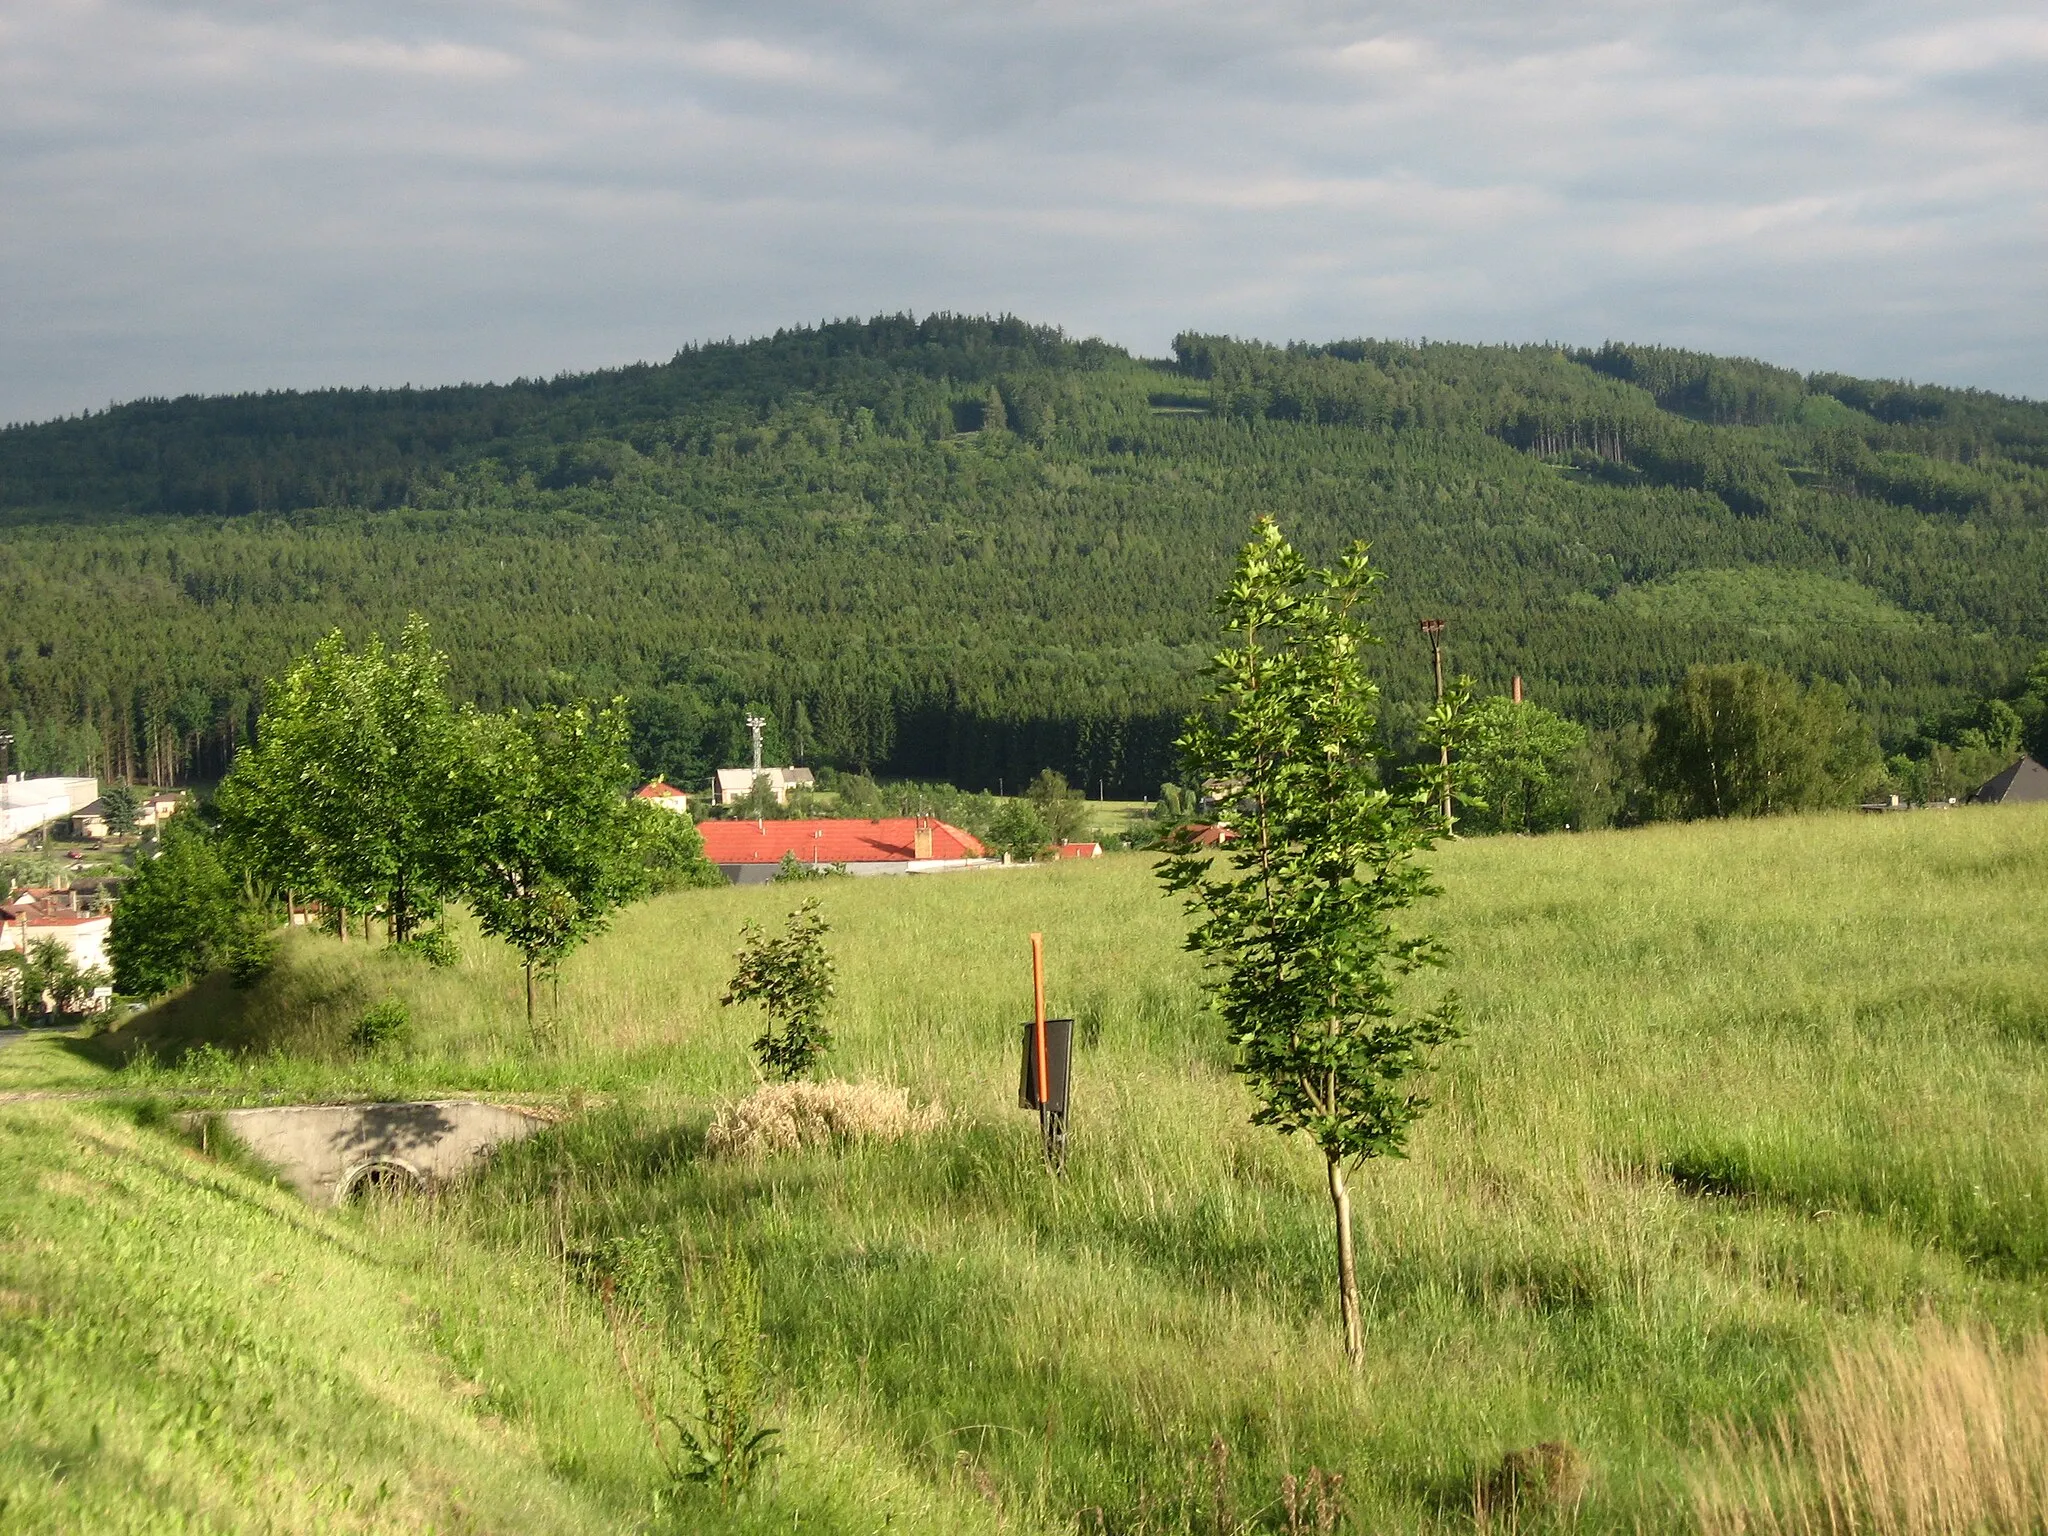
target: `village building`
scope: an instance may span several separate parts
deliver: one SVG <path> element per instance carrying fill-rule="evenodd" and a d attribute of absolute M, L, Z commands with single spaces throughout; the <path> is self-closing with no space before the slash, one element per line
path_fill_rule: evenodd
<path fill-rule="evenodd" d="M 1103 852 L 1100 842 L 1090 842 L 1062 842 L 1053 849 L 1053 856 L 1057 859 L 1100 858 Z"/>
<path fill-rule="evenodd" d="M 10 774 L 0 781 L 0 845 L 37 829 L 67 819 L 95 801 L 99 794 L 98 780 L 93 777 L 57 777 L 27 778 L 19 774 Z"/>
<path fill-rule="evenodd" d="M 77 892 L 43 888 L 28 888 L 15 893 L 0 909 L 0 951 L 10 950 L 26 954 L 32 945 L 51 939 L 59 941 L 81 969 L 111 969 L 106 945 L 111 926 L 111 911 L 86 909 Z M 112 996 L 111 987 L 103 986 L 95 990 L 90 1006 L 93 1011 L 106 1007 Z"/>
<path fill-rule="evenodd" d="M 1971 797 L 1972 804 L 2028 803 L 2048 803 L 2048 768 L 2023 753 L 2014 764 L 1982 785 Z"/>
<path fill-rule="evenodd" d="M 797 789 L 814 790 L 816 786 L 814 774 L 808 767 L 721 768 L 714 772 L 713 804 L 721 807 L 736 803 L 751 793 L 757 778 L 766 780 L 778 806 L 787 804 L 790 792 Z"/>
<path fill-rule="evenodd" d="M 157 827 L 176 814 L 183 804 L 183 796 L 173 791 L 164 791 L 139 799 L 136 808 L 135 825 L 137 829 Z M 111 831 L 103 798 L 95 798 L 90 804 L 74 812 L 70 818 L 73 835 L 83 839 L 100 840 L 109 836 Z"/>
<path fill-rule="evenodd" d="M 691 812 L 691 795 L 659 777 L 637 790 L 634 798 L 680 815 L 688 816 Z"/>
<path fill-rule="evenodd" d="M 747 885 L 772 881 L 788 855 L 806 867 L 825 869 L 840 866 L 854 876 L 920 874 L 997 865 L 978 839 L 963 830 L 933 818 L 903 817 L 875 819 L 753 820 L 708 821 L 698 825 L 708 859 L 734 884 Z"/>

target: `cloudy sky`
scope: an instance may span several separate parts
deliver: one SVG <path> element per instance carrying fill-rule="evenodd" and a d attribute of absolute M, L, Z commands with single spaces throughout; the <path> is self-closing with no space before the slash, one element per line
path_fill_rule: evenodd
<path fill-rule="evenodd" d="M 1185 327 L 1283 339 L 1370 335 L 1490 340 L 1653 339 L 1789 363 L 2048 395 L 2048 6 L 1994 3 L 1677 0 L 1427 0 L 1379 4 L 1066 0 L 944 4 L 922 1 L 351 0 L 343 4 L 0 0 L 0 421 L 39 418 L 145 394 L 513 377 L 668 357 L 682 342 L 876 310 L 1006 310 L 1158 354 Z"/>

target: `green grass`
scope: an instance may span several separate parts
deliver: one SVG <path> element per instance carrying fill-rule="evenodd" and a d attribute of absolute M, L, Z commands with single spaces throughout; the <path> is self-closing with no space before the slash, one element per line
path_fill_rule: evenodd
<path fill-rule="evenodd" d="M 101 1499 L 109 1529 L 174 1510 L 249 1529 L 256 1483 L 133 1483 L 151 1404 L 184 1400 L 150 1351 L 181 1314 L 240 1316 L 294 1416 L 266 1442 L 231 1391 L 229 1425 L 253 1464 L 370 1488 L 399 1475 L 385 1442 L 317 1433 L 343 1406 L 290 1390 L 291 1368 L 346 1378 L 349 1349 L 386 1350 L 412 1488 L 483 1480 L 542 1514 L 471 1513 L 479 1528 L 574 1529 L 578 1520 L 717 1530 L 729 1517 L 703 1503 L 655 1515 L 662 1476 L 587 1276 L 637 1252 L 627 1344 L 637 1380 L 677 1383 L 712 1256 L 739 1248 L 759 1273 L 786 1456 L 773 1483 L 731 1522 L 762 1529 L 1096 1530 L 1212 1530 L 1217 1438 L 1232 1519 L 1278 1529 L 1281 1476 L 1317 1465 L 1344 1472 L 1356 1530 L 1470 1530 L 1473 1480 L 1511 1447 L 1565 1437 L 1593 1463 L 1587 1530 L 1687 1529 L 1686 1470 L 1717 1422 L 1768 1419 L 1838 1344 L 1903 1336 L 1922 1313 L 2037 1330 L 2048 1311 L 2048 1150 L 2036 1123 L 2048 1090 L 2048 809 L 1994 809 L 1467 842 L 1434 857 L 1447 895 L 1428 915 L 1452 942 L 1472 1035 L 1446 1057 L 1410 1160 L 1370 1167 L 1355 1181 L 1369 1364 L 1350 1377 L 1336 1339 L 1327 1204 L 1313 1151 L 1249 1126 L 1172 908 L 1138 856 L 1013 873 L 820 885 L 842 973 L 833 1074 L 894 1079 L 950 1109 L 949 1127 L 916 1143 L 732 1166 L 698 1152 L 713 1107 L 752 1085 L 745 1049 L 758 1020 L 716 1004 L 740 921 L 774 917 L 800 894 L 786 888 L 681 893 L 636 909 L 568 967 L 552 1038 L 530 1042 L 510 957 L 471 937 L 452 972 L 301 935 L 254 990 L 210 983 L 95 1041 L 10 1046 L 131 1092 L 214 1098 L 492 1089 L 584 1104 L 559 1130 L 504 1152 L 469 1189 L 424 1209 L 318 1215 L 94 1104 L 0 1105 L 10 1330 L 65 1316 L 118 1318 L 91 1347 L 55 1333 L 10 1368 L 0 1439 L 77 1446 L 98 1422 L 131 1424 L 130 1460 L 78 1461 L 47 1487 Z M 1046 933 L 1053 1006 L 1082 1021 L 1071 1176 L 1055 1183 L 1036 1164 L 1035 1125 L 1012 1107 L 1031 930 Z M 407 1052 L 361 1055 L 345 1045 L 353 1018 L 386 995 L 406 1000 L 416 1024 Z M 336 1529 L 422 1529 L 452 1519 L 426 1496 L 326 1516 Z M 249 1314 L 227 1304 L 257 1267 L 287 1274 Z M 95 1207 L 161 1235 L 106 1249 Z M 49 1192 L 51 1179 L 126 1180 L 106 1199 Z M 10 1499 L 56 1498 L 17 1457 Z M 349 1297 L 381 1285 L 374 1315 L 348 1327 Z"/>

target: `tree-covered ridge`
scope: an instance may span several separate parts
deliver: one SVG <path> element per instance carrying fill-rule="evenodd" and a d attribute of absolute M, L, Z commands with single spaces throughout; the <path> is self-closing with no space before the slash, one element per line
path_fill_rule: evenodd
<path fill-rule="evenodd" d="M 2048 635 L 2048 407 L 1969 392 L 1797 375 L 1756 363 L 1612 344 L 1595 352 L 1384 342 L 1282 348 L 1190 334 L 1165 363 L 1017 322 L 942 317 L 847 322 L 687 350 L 668 364 L 509 385 L 150 401 L 0 434 L 0 719 L 14 718 L 18 764 L 217 772 L 252 720 L 261 681 L 332 626 L 396 633 L 410 610 L 427 615 L 455 659 L 454 688 L 487 708 L 629 693 L 641 766 L 686 783 L 736 754 L 747 707 L 770 714 L 776 755 L 990 788 L 1055 765 L 1078 783 L 1149 794 L 1164 778 L 1214 622 L 1206 609 L 1255 513 L 1273 512 L 1318 560 L 1362 536 L 1388 573 L 1383 666 L 1398 729 L 1429 684 L 1413 618 L 1447 616 L 1454 664 L 1494 691 L 1519 671 L 1540 699 L 1598 728 L 1637 720 L 1690 662 L 1751 659 L 1838 683 L 1890 743 L 1963 696 L 2003 684 Z"/>

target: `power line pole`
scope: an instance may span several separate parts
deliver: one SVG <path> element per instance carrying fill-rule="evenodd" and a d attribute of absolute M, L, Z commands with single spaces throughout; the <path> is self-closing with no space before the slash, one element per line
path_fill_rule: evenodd
<path fill-rule="evenodd" d="M 1444 702 L 1444 677 L 1442 643 L 1445 621 L 1439 618 L 1426 618 L 1420 621 L 1421 632 L 1427 639 L 1431 647 L 1434 671 L 1436 703 L 1440 711 Z M 1443 797 L 1442 812 L 1447 835 L 1454 835 L 1449 744 L 1447 735 L 1440 740 L 1440 762 L 1443 780 Z"/>

